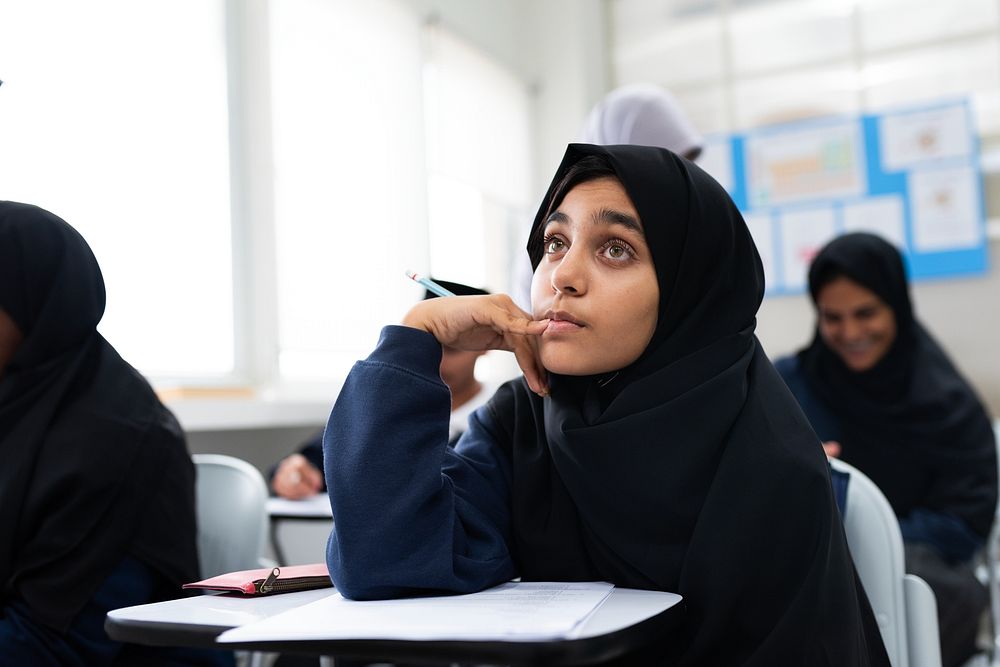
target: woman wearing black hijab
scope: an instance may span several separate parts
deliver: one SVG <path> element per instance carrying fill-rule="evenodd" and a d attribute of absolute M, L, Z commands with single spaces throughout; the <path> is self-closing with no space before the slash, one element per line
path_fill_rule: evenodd
<path fill-rule="evenodd" d="M 61 219 L 35 206 L 0 201 L 0 529 L 0 665 L 98 665 L 153 660 L 144 650 L 111 642 L 103 632 L 104 614 L 113 608 L 174 597 L 181 583 L 198 579 L 195 539 L 194 470 L 178 423 L 139 374 L 121 358 L 96 329 L 105 307 L 105 287 L 96 259 L 82 237 Z"/>
<path fill-rule="evenodd" d="M 472 592 L 520 575 L 525 580 L 608 581 L 621 586 L 679 592 L 686 604 L 682 630 L 629 660 L 636 664 L 731 665 L 888 665 L 881 638 L 849 555 L 818 440 L 752 333 L 763 290 L 761 263 L 746 226 L 726 192 L 701 170 L 662 148 L 571 145 L 536 218 L 528 247 L 535 273 L 530 315 L 503 295 L 435 299 L 413 307 L 400 326 L 385 327 L 377 349 L 351 371 L 331 415 L 324 438 L 327 479 L 336 524 L 328 545 L 328 562 L 339 592 L 354 598 L 390 597 L 430 590 Z M 474 417 L 455 450 L 447 449 L 448 392 L 435 373 L 442 346 L 514 350 L 525 377 L 506 384 Z"/>
<path fill-rule="evenodd" d="M 779 360 L 776 365 L 832 456 L 839 456 L 871 477 L 886 496 L 899 519 L 905 546 L 907 570 L 927 580 L 937 596 L 944 666 L 961 665 L 974 651 L 979 618 L 988 601 L 986 590 L 976 580 L 967 562 L 982 547 L 992 525 L 997 497 L 997 469 L 994 436 L 988 416 L 972 389 L 913 315 L 902 256 L 889 242 L 868 233 L 853 233 L 837 238 L 820 251 L 809 269 L 809 288 L 817 313 L 817 329 L 812 343 L 794 356 Z"/>

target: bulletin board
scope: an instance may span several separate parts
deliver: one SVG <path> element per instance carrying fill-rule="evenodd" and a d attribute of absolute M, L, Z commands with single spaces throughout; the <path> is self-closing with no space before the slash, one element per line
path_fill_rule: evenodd
<path fill-rule="evenodd" d="M 744 133 L 711 136 L 698 163 L 726 188 L 742 212 L 762 258 L 768 295 L 802 293 L 807 287 L 807 268 L 818 250 L 835 236 L 852 231 L 873 231 L 896 245 L 905 255 L 910 277 L 915 280 L 982 273 L 988 270 L 988 250 L 978 142 L 968 101 L 959 100 L 871 115 L 831 117 L 756 129 Z"/>

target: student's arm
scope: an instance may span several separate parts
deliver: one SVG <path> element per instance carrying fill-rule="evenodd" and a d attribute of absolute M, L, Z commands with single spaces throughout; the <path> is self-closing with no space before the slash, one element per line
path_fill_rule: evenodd
<path fill-rule="evenodd" d="M 997 497 L 997 475 L 996 448 L 992 427 L 984 413 L 978 419 L 978 437 L 964 439 L 962 447 L 955 444 L 948 450 L 948 455 L 935 467 L 920 506 L 899 520 L 904 540 L 929 544 L 937 549 L 945 559 L 951 562 L 966 562 L 984 545 L 995 516 Z"/>
<path fill-rule="evenodd" d="M 427 591 L 473 592 L 516 576 L 507 545 L 510 533 L 509 505 L 510 460 L 495 438 L 486 410 L 477 410 L 455 451 L 447 447 L 451 395 L 438 374 L 442 347 L 431 333 L 403 326 L 386 326 L 375 352 L 352 368 L 333 410 L 324 437 L 326 479 L 336 524 L 328 542 L 327 561 L 337 589 L 347 597 L 357 599 L 386 598 Z"/>
<path fill-rule="evenodd" d="M 985 543 L 985 539 L 973 532 L 962 519 L 945 512 L 936 512 L 924 509 L 917 509 L 899 521 L 901 531 L 904 541 L 925 543 L 935 547 L 946 560 L 954 563 L 968 561 Z"/>

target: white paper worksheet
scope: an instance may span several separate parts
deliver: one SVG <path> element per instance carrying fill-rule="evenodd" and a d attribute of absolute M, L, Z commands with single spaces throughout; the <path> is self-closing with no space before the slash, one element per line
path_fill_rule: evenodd
<path fill-rule="evenodd" d="M 337 594 L 255 623 L 230 630 L 219 636 L 218 642 L 241 642 L 358 639 L 498 641 L 532 640 L 567 637 L 603 603 L 614 587 L 610 584 L 597 582 L 577 583 L 551 582 L 510 582 L 475 594 L 372 601 L 350 601 Z"/>

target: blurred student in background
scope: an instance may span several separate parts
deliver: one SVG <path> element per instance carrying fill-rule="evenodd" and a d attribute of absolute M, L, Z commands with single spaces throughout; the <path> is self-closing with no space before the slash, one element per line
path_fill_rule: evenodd
<path fill-rule="evenodd" d="M 95 330 L 105 308 L 105 287 L 98 263 L 83 237 L 61 219 L 35 206 L 0 201 L 0 531 L 0 665 L 83 665 L 146 664 L 156 658 L 158 665 L 181 659 L 180 653 L 112 642 L 103 631 L 105 615 L 111 609 L 179 597 L 181 583 L 198 580 L 193 466 L 179 423 L 157 398 L 147 381 Z M 193 652 L 181 661 L 199 662 Z"/>
<path fill-rule="evenodd" d="M 898 517 L 904 541 L 907 571 L 926 579 L 937 597 L 944 667 L 961 664 L 974 653 L 979 619 L 988 602 L 987 590 L 975 579 L 969 561 L 984 545 L 993 520 L 997 498 L 996 450 L 990 420 L 977 396 L 940 347 L 914 317 L 902 256 L 891 244 L 869 233 L 852 233 L 831 241 L 816 257 L 809 271 L 809 288 L 817 313 L 816 333 L 811 344 L 795 355 L 777 361 L 776 366 L 818 433 L 829 456 L 840 457 L 869 476 L 885 494 Z"/>
<path fill-rule="evenodd" d="M 665 148 L 689 160 L 696 160 L 703 148 L 703 138 L 681 108 L 675 97 L 662 87 L 647 83 L 638 83 L 622 86 L 608 93 L 590 112 L 579 140 L 582 143 L 605 145 L 627 144 Z"/>
<path fill-rule="evenodd" d="M 479 382 L 475 376 L 476 362 L 485 352 L 454 349 L 446 346 L 443 350 L 440 371 L 441 377 L 451 391 L 452 409 L 449 427 L 449 441 L 453 445 L 466 428 L 469 415 L 494 394 L 496 386 Z M 290 499 L 300 499 L 326 491 L 323 469 L 322 432 L 319 432 L 296 452 L 283 459 L 271 472 L 271 489 L 276 495 Z M 457 295 L 486 295 L 490 292 L 463 284 L 434 279 L 436 282 Z M 437 298 L 434 293 L 426 291 L 423 299 Z"/>

